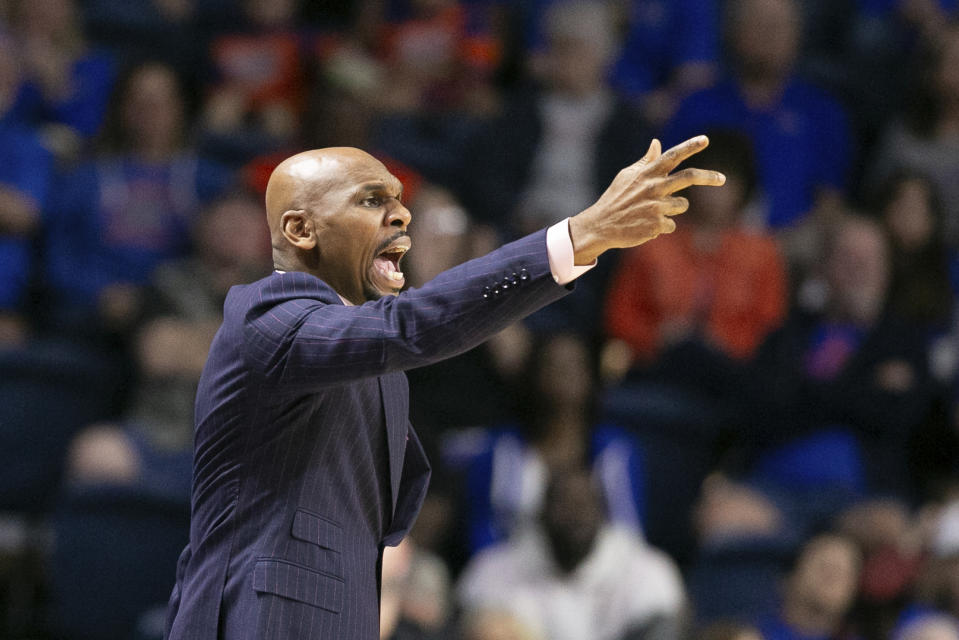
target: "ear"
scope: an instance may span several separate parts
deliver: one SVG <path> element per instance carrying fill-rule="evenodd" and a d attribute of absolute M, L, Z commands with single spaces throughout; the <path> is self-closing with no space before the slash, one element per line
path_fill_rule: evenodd
<path fill-rule="evenodd" d="M 288 210 L 282 214 L 280 222 L 280 231 L 289 243 L 300 250 L 311 250 L 317 245 L 317 238 L 315 226 L 310 216 L 303 210 Z"/>

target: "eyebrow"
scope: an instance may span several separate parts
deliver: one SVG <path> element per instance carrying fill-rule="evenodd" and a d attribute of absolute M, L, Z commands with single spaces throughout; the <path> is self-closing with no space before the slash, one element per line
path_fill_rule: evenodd
<path fill-rule="evenodd" d="M 358 193 L 363 194 L 379 192 L 389 192 L 390 188 L 386 182 L 379 181 L 371 183 L 363 185 L 358 189 Z M 402 201 L 403 192 L 404 188 L 401 182 L 397 181 L 399 188 L 396 196 L 398 200 Z"/>

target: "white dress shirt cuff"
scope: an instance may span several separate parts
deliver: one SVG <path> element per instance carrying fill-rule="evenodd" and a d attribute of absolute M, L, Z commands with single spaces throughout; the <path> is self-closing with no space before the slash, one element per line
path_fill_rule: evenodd
<path fill-rule="evenodd" d="M 574 252 L 569 231 L 569 217 L 551 226 L 547 231 L 547 250 L 550 269 L 555 281 L 562 286 L 569 283 L 596 266 L 597 262 L 595 259 L 591 264 L 579 266 L 574 264 Z"/>

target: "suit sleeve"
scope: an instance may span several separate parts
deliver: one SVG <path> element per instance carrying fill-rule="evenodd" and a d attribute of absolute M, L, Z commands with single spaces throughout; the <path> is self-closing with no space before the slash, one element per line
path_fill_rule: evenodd
<path fill-rule="evenodd" d="M 244 340 L 249 361 L 266 383 L 294 391 L 304 391 L 386 373 L 427 365 L 475 347 L 494 333 L 568 293 L 570 288 L 556 284 L 549 269 L 545 230 L 505 246 L 484 257 L 466 263 L 441 274 L 425 286 L 354 307 L 316 299 L 318 280 L 306 274 L 293 273 L 277 277 L 277 286 L 285 288 L 281 295 L 271 290 L 257 292 L 244 321 Z"/>

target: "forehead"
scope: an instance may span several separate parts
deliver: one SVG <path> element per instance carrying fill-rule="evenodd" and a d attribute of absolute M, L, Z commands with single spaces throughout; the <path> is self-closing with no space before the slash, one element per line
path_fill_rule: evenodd
<path fill-rule="evenodd" d="M 402 191 L 402 184 L 382 163 L 371 156 L 364 155 L 353 157 L 343 157 L 309 156 L 297 159 L 288 168 L 289 176 L 300 183 L 315 185 L 323 190 L 345 190 L 352 192 L 358 189 L 373 190 L 383 190 L 397 194 Z"/>

